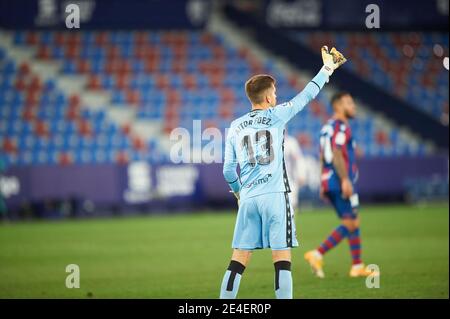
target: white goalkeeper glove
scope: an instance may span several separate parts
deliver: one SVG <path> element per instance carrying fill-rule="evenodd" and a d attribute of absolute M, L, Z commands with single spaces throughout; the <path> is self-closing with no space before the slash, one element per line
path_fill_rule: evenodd
<path fill-rule="evenodd" d="M 333 47 L 330 52 L 327 46 L 323 46 L 321 49 L 321 52 L 324 65 L 321 70 L 325 72 L 328 76 L 331 76 L 334 70 L 335 70 L 340 66 L 346 62 L 347 60 L 342 54 Z"/>

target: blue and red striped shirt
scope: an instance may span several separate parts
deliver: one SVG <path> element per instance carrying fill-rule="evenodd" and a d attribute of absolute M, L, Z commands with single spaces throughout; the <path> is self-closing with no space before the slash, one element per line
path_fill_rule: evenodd
<path fill-rule="evenodd" d="M 331 118 L 322 128 L 320 134 L 320 150 L 322 161 L 322 171 L 321 178 L 322 186 L 325 191 L 341 191 L 341 186 L 340 179 L 333 165 L 333 151 L 337 148 L 341 149 L 348 173 L 349 178 L 353 185 L 356 183 L 358 176 L 358 170 L 355 159 L 355 143 L 353 139 L 351 129 L 348 124 L 338 119 Z"/>

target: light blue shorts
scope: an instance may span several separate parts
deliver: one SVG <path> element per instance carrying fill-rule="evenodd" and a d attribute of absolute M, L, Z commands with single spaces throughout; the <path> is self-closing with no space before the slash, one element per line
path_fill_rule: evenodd
<path fill-rule="evenodd" d="M 268 248 L 275 250 L 280 250 L 287 249 L 298 246 L 295 227 L 293 210 L 290 203 L 288 193 L 270 193 L 243 199 L 240 204 L 233 237 L 232 248 L 237 249 L 248 250 Z"/>

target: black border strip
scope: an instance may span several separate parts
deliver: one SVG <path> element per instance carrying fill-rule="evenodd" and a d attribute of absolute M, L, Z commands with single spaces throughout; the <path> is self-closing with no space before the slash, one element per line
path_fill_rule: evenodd
<path fill-rule="evenodd" d="M 286 211 L 286 241 L 287 247 L 292 247 L 292 227 L 291 208 L 288 193 L 286 192 L 283 194 L 285 195 Z"/>

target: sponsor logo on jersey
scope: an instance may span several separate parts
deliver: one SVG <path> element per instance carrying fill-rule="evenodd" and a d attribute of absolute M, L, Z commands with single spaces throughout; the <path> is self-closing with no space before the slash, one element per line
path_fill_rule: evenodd
<path fill-rule="evenodd" d="M 270 174 L 266 174 L 265 176 L 254 181 L 245 186 L 246 188 L 250 188 L 254 186 L 263 184 L 267 183 L 272 176 L 272 174 L 268 173 Z"/>

